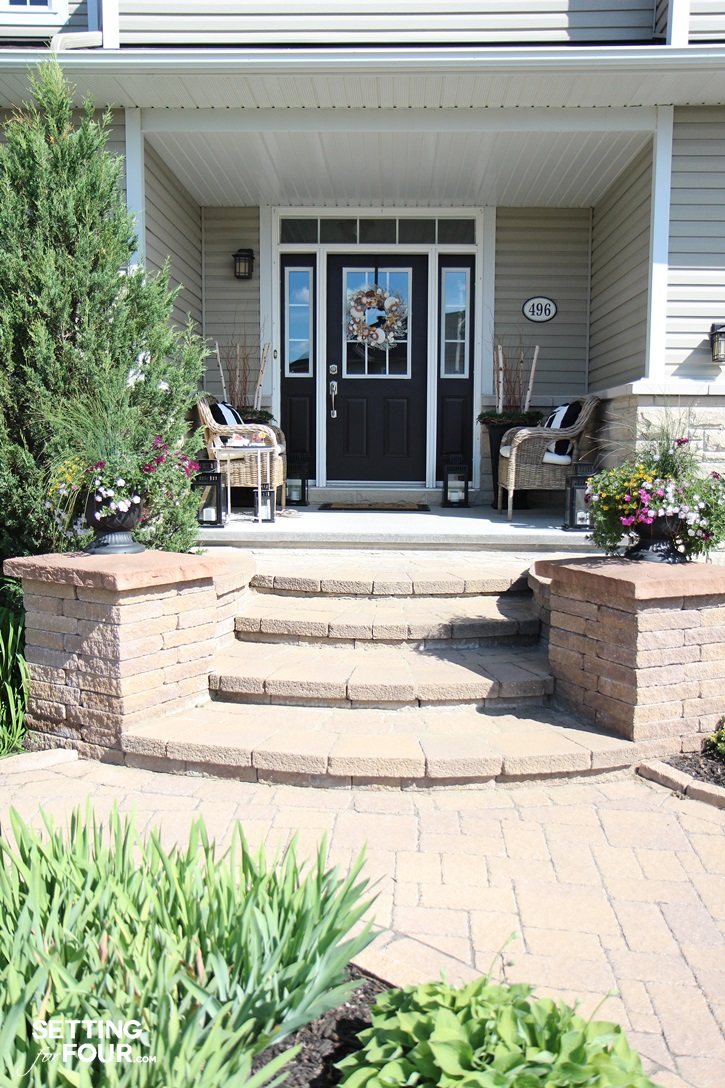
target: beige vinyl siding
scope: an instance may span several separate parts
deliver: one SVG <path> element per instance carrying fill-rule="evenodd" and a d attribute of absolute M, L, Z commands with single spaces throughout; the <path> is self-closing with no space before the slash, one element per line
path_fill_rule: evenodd
<path fill-rule="evenodd" d="M 721 0 L 691 0 L 690 8 L 689 35 L 690 41 L 694 43 L 725 40 L 725 2 Z"/>
<path fill-rule="evenodd" d="M 449 41 L 484 43 L 559 42 L 627 42 L 652 40 L 655 0 L 510 0 L 496 3 L 479 0 L 391 0 L 373 9 L 336 0 L 313 0 L 303 5 L 296 0 L 245 0 L 214 0 L 202 5 L 196 0 L 119 0 L 121 46 L 165 44 L 182 45 L 220 44 L 225 45 L 269 43 L 326 44 L 332 42 L 348 44 L 402 44 Z"/>
<path fill-rule="evenodd" d="M 153 149 L 147 145 L 145 155 L 146 267 L 152 271 L 160 270 L 168 258 L 170 262 L 170 284 L 172 288 L 182 285 L 174 305 L 173 318 L 178 325 L 186 325 L 188 313 L 199 327 L 202 320 L 202 245 L 200 208 Z"/>
<path fill-rule="evenodd" d="M 525 345 L 530 359 L 535 343 L 540 345 L 533 399 L 533 403 L 548 403 L 549 398 L 560 399 L 586 392 L 587 379 L 587 335 L 590 229 L 590 211 L 586 209 L 498 209 L 496 224 L 496 253 L 494 331 L 514 352 L 520 342 Z M 547 323 L 533 323 L 524 318 L 521 306 L 532 296 L 546 296 L 557 302 L 557 316 Z"/>
<path fill-rule="evenodd" d="M 209 341 L 218 341 L 223 361 L 235 353 L 235 345 L 240 345 L 240 353 L 249 355 L 249 397 L 253 392 L 259 366 L 260 320 L 259 245 L 259 209 L 255 207 L 234 208 L 204 208 L 203 213 L 204 235 L 204 292 L 205 298 L 204 317 L 205 335 Z M 238 280 L 234 278 L 232 255 L 238 248 L 251 248 L 256 256 L 252 280 Z M 222 390 L 216 359 L 212 356 L 207 359 L 205 387 L 215 395 L 221 395 Z"/>
<path fill-rule="evenodd" d="M 669 17 L 670 0 L 656 0 L 654 15 L 654 37 L 658 39 L 662 38 L 666 38 L 667 34 Z"/>
<path fill-rule="evenodd" d="M 593 391 L 623 384 L 644 377 L 646 361 L 648 283 L 652 174 L 652 149 L 650 144 L 634 160 L 592 211 L 592 252 L 589 387 Z"/>
<path fill-rule="evenodd" d="M 21 40 L 25 39 L 42 40 L 50 39 L 57 33 L 61 31 L 88 31 L 88 21 L 87 0 L 71 0 L 68 4 L 68 18 L 62 23 L 51 18 L 44 19 L 42 14 L 29 14 L 26 22 L 21 25 L 14 21 L 11 23 L 7 18 L 8 10 L 0 10 L 0 40 L 5 39 Z M 13 8 L 12 14 L 22 12 L 22 8 Z M 33 12 L 39 12 L 36 7 Z"/>
<path fill-rule="evenodd" d="M 719 368 L 712 364 L 708 336 L 711 323 L 725 323 L 725 107 L 701 108 L 675 109 L 671 192 L 666 362 L 670 376 L 702 378 L 718 376 Z"/>

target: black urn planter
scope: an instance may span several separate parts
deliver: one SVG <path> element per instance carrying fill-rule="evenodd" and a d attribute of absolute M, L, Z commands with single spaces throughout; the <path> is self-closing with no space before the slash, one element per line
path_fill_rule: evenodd
<path fill-rule="evenodd" d="M 115 511 L 99 518 L 95 516 L 101 509 L 108 508 L 107 502 L 98 502 L 92 493 L 88 499 L 85 512 L 88 525 L 94 530 L 95 536 L 93 540 L 84 550 L 85 554 L 104 555 L 137 554 L 146 550 L 144 546 L 133 539 L 132 532 L 140 523 L 144 507 L 141 502 L 132 504 L 127 511 Z"/>
<path fill-rule="evenodd" d="M 674 539 L 677 529 L 678 519 L 664 517 L 656 519 L 650 524 L 638 523 L 631 526 L 629 531 L 639 538 L 636 542 L 624 551 L 624 557 L 631 560 L 675 564 L 679 564 L 689 562 L 687 556 L 677 550 Z"/>

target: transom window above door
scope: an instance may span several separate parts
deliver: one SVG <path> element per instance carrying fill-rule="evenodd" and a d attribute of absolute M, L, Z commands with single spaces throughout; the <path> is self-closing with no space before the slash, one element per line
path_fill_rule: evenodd
<path fill-rule="evenodd" d="M 343 358 L 344 376 L 354 378 L 377 377 L 410 377 L 410 359 L 409 340 L 411 268 L 370 268 L 346 268 L 343 272 L 344 305 L 343 310 Z"/>
<path fill-rule="evenodd" d="M 476 221 L 472 218 L 450 217 L 354 217 L 285 217 L 280 220 L 280 242 L 287 244 L 342 244 L 346 245 L 367 244 L 381 245 L 385 244 L 472 245 L 476 243 Z"/>

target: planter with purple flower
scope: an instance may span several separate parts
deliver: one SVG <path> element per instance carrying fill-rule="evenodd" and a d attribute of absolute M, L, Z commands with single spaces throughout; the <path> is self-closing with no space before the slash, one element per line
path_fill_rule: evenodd
<path fill-rule="evenodd" d="M 715 472 L 707 474 L 698 462 L 687 437 L 676 437 L 663 433 L 651 439 L 637 453 L 636 458 L 616 467 L 601 471 L 590 479 L 587 488 L 593 542 L 610 554 L 622 553 L 628 559 L 681 564 L 701 554 L 706 554 L 725 540 L 725 481 Z"/>

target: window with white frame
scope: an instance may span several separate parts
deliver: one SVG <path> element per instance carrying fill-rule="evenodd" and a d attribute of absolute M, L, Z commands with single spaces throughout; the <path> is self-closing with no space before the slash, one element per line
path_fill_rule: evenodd
<path fill-rule="evenodd" d="M 6 26 L 11 25 L 21 27 L 41 23 L 57 26 L 63 26 L 68 21 L 68 0 L 0 0 L 0 23 Z"/>

